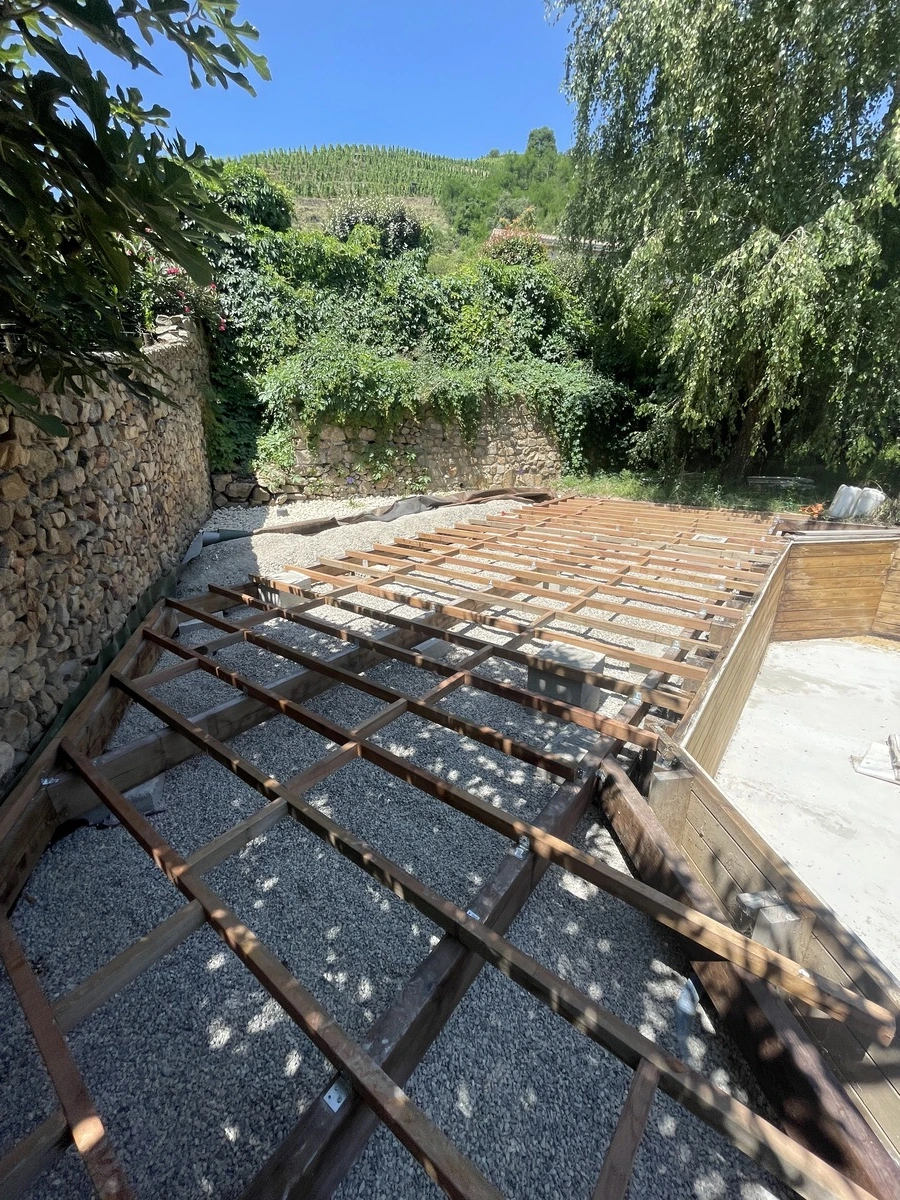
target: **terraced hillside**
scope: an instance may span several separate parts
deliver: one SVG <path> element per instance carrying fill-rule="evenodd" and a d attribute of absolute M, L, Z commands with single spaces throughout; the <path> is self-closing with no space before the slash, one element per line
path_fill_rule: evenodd
<path fill-rule="evenodd" d="M 348 196 L 439 196 L 446 180 L 456 177 L 477 180 L 486 179 L 491 168 L 492 159 L 476 160 L 454 159 L 403 148 L 359 145 L 340 145 L 267 151 L 246 156 L 243 160 L 264 170 L 300 197 L 334 198 Z"/>

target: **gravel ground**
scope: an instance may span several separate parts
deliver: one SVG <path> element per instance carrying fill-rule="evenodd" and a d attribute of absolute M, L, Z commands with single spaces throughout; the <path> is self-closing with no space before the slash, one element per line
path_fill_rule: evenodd
<path fill-rule="evenodd" d="M 488 515 L 514 511 L 522 506 L 507 499 L 478 504 L 440 508 L 382 523 L 363 522 L 328 530 L 312 537 L 272 532 L 206 547 L 200 556 L 185 567 L 179 583 L 179 595 L 189 596 L 205 589 L 209 579 L 227 585 L 244 581 L 253 572 L 280 571 L 287 561 L 310 565 L 322 558 L 339 556 L 351 548 L 368 549 L 378 542 L 385 543 L 397 538 L 466 521 L 477 521 Z M 204 529 L 253 529 L 332 516 L 340 517 L 392 503 L 400 497 L 384 497 L 374 501 L 309 501 L 276 508 L 222 509 L 213 513 Z"/>
<path fill-rule="evenodd" d="M 235 1197 L 328 1079 L 328 1065 L 209 930 L 197 933 L 74 1030 L 68 1039 L 140 1198 Z M 411 1094 L 507 1195 L 535 1197 L 589 1195 L 628 1086 L 628 1070 L 488 966 L 410 1081 Z M 353 1036 L 362 1038 L 440 936 L 440 931 L 292 821 L 283 821 L 210 873 L 209 881 Z M 123 829 L 80 829 L 44 854 L 14 915 L 14 925 L 51 998 L 57 998 L 178 908 L 183 900 Z M 674 1007 L 687 967 L 675 942 L 643 916 L 553 868 L 511 929 L 511 939 L 675 1053 Z M 357 759 L 309 792 L 310 801 L 465 909 L 507 851 L 504 839 L 370 764 Z M 757 1199 L 783 1193 L 726 1143 L 664 1097 L 659 1097 L 639 1156 L 631 1196 Z M 372 740 L 509 812 L 533 819 L 559 782 L 486 747 L 409 715 L 382 729 Z M 181 594 L 195 594 L 210 580 L 238 583 L 251 571 L 279 570 L 286 560 L 302 563 L 512 507 L 506 501 L 330 530 L 315 538 L 268 534 L 207 548 L 185 571 Z M 185 856 L 262 806 L 261 796 L 203 756 L 168 771 L 155 826 Z M 51 1092 L 4 975 L 0 987 L 0 1154 L 53 1108 Z M 408 1154 L 383 1130 L 372 1141 L 339 1193 L 344 1200 L 404 1200 L 438 1194 Z M 283 781 L 315 762 L 333 744 L 285 718 L 276 718 L 233 739 L 234 749 Z M 466 687 L 445 698 L 444 706 L 541 748 L 571 735 L 570 726 Z M 689 1060 L 739 1097 L 766 1111 L 729 1041 L 698 1016 L 688 1047 Z M 156 689 L 158 697 L 187 715 L 199 713 L 233 696 L 225 684 L 197 671 Z M 306 703 L 349 729 L 376 713 L 381 702 L 341 685 Z M 292 664 L 248 644 L 219 651 L 220 662 L 267 684 L 293 671 Z M 91 1195 L 80 1161 L 71 1153 L 29 1193 L 33 1199 Z M 265 628 L 267 635 L 322 658 L 346 650 L 342 641 L 277 620 Z M 366 675 L 385 685 L 422 695 L 442 677 L 398 662 L 384 662 Z M 573 839 L 618 867 L 624 865 L 607 831 L 588 816 Z M 131 708 L 112 741 L 119 746 L 160 726 L 147 711 Z M 321 618 L 375 635 L 389 627 L 382 622 L 323 607 Z M 352 510 L 351 505 L 317 502 L 266 519 L 295 520 Z M 525 683 L 526 669 L 494 658 L 479 668 L 485 675 Z M 209 525 L 258 524 L 254 509 L 217 512 Z M 423 617 L 422 611 L 361 595 L 368 607 Z M 458 628 L 499 643 L 508 635 L 461 622 Z M 608 671 L 632 682 L 644 673 L 610 661 Z M 622 641 L 658 653 L 663 646 L 628 633 Z M 196 645 L 216 635 L 198 626 L 183 635 Z M 624 698 L 612 695 L 603 710 L 617 712 Z M 446 661 L 457 662 L 465 652 L 450 647 Z"/>

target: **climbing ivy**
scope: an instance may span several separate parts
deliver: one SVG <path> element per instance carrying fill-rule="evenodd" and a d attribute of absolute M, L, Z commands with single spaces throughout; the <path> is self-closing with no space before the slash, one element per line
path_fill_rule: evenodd
<path fill-rule="evenodd" d="M 567 270 L 548 260 L 540 243 L 529 242 L 527 252 L 504 253 L 490 247 L 452 274 L 437 275 L 430 269 L 426 233 L 396 205 L 349 205 L 335 214 L 332 233 L 284 228 L 284 197 L 276 187 L 267 198 L 265 178 L 244 166 L 226 171 L 220 203 L 241 220 L 241 231 L 216 238 L 209 252 L 215 269 L 214 311 L 201 312 L 209 332 L 214 399 L 206 406 L 211 460 L 215 468 L 268 463 L 291 470 L 295 427 L 300 422 L 313 440 L 325 424 L 376 429 L 382 446 L 402 421 L 427 407 L 446 425 L 457 425 L 469 439 L 475 435 L 484 403 L 523 405 L 557 435 L 566 468 L 575 472 L 604 457 L 628 424 L 628 393 L 593 368 L 594 325 Z M 150 284 L 159 279 L 159 264 L 145 263 L 139 304 L 147 321 L 169 300 Z"/>

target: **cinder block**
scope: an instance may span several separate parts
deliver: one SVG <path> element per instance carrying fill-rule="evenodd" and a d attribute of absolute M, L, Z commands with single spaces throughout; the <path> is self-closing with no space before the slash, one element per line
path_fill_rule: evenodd
<path fill-rule="evenodd" d="M 567 704 L 595 711 L 599 710 L 608 695 L 598 687 L 556 674 L 551 670 L 528 667 L 527 690 Z M 605 657 L 595 655 L 592 651 L 562 644 L 542 644 L 539 656 L 579 670 L 603 673 L 605 668 Z"/>
<path fill-rule="evenodd" d="M 270 587 L 265 583 L 260 583 L 259 588 L 260 599 L 267 604 L 287 608 L 295 607 L 306 602 L 304 597 L 281 591 L 274 587 Z M 312 583 L 310 578 L 297 571 L 287 571 L 267 577 L 274 582 L 278 582 L 301 588 L 312 588 Z"/>
<path fill-rule="evenodd" d="M 680 841 L 684 831 L 691 794 L 691 785 L 693 777 L 689 771 L 683 768 L 672 768 L 656 764 L 652 771 L 647 799 L 651 808 L 666 830 L 676 841 Z"/>
<path fill-rule="evenodd" d="M 452 644 L 440 638 L 429 638 L 415 646 L 415 651 L 435 658 L 441 659 L 445 658 L 448 652 L 452 648 Z"/>
<path fill-rule="evenodd" d="M 738 906 L 745 923 L 752 926 L 750 936 L 761 944 L 802 963 L 808 946 L 812 930 L 813 915 L 805 911 L 802 917 L 774 891 L 753 893 L 740 893 L 737 898 Z"/>
<path fill-rule="evenodd" d="M 576 766 L 600 735 L 596 731 L 577 726 L 571 726 L 559 732 L 546 748 L 546 753 L 550 754 Z M 536 780 L 544 782 L 554 782 L 561 786 L 565 781 L 540 766 L 536 771 Z"/>

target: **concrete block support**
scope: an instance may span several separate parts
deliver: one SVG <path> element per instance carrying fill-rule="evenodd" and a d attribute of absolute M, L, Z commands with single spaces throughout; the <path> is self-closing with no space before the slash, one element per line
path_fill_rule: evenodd
<path fill-rule="evenodd" d="M 281 591 L 276 588 L 261 584 L 259 590 L 260 599 L 267 604 L 275 605 L 285 608 L 295 607 L 306 602 L 304 597 Z M 274 582 L 278 582 L 300 588 L 312 588 L 312 583 L 309 577 L 295 571 L 287 571 L 272 575 L 268 577 Z"/>
<path fill-rule="evenodd" d="M 774 891 L 752 893 L 740 893 L 737 898 L 739 909 L 753 939 L 774 950 L 802 963 L 809 943 L 814 918 L 811 913 L 799 914 Z"/>
<path fill-rule="evenodd" d="M 594 711 L 600 710 L 607 694 L 597 687 L 555 674 L 552 670 L 544 670 L 529 666 L 527 680 L 527 689 L 552 699 Z M 558 644 L 541 646 L 541 657 L 557 661 L 565 666 L 601 673 L 605 670 L 605 657 L 596 655 L 589 650 Z"/>

